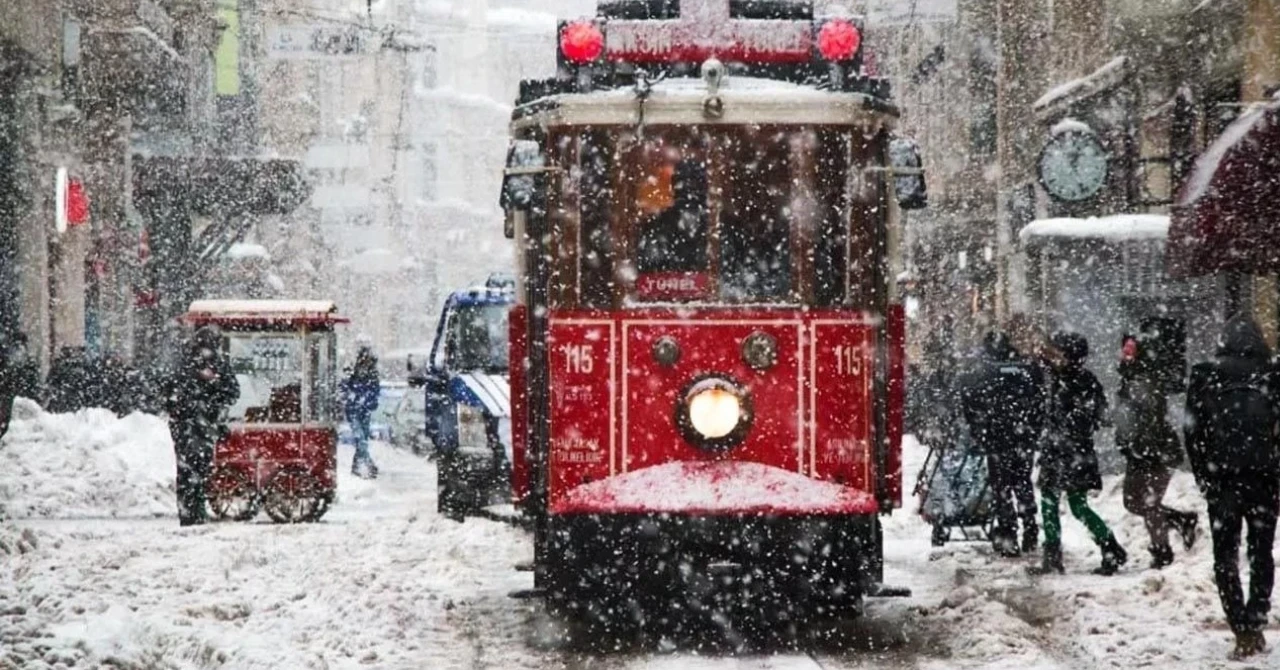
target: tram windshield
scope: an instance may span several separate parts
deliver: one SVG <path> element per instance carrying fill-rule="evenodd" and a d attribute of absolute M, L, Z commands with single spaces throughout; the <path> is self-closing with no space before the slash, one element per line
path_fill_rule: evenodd
<path fill-rule="evenodd" d="M 875 224 L 883 193 L 864 184 L 847 169 L 850 164 L 869 164 L 876 151 L 874 140 L 848 130 L 813 127 L 734 126 L 693 128 L 649 126 L 640 138 L 626 131 L 594 131 L 579 137 L 578 223 L 579 227 L 578 298 L 584 306 L 601 307 L 622 303 L 680 302 L 856 304 L 866 300 L 866 288 L 875 284 L 874 249 L 883 232 Z"/>

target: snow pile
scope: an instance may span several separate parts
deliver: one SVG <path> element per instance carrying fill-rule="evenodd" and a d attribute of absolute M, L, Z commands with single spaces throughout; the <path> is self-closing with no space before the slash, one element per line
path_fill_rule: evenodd
<path fill-rule="evenodd" d="M 1125 214 L 1100 217 L 1079 218 L 1058 218 L 1037 220 L 1026 226 L 1019 233 L 1020 240 L 1024 243 L 1045 238 L 1095 239 L 1118 242 L 1136 240 L 1167 240 L 1170 221 L 1169 217 L 1163 215 Z"/>
<path fill-rule="evenodd" d="M 561 512 L 586 512 L 608 510 L 620 513 L 653 513 L 697 511 L 703 513 L 836 513 L 876 508 L 874 500 L 866 493 L 759 463 L 736 461 L 717 462 L 675 462 L 646 468 L 581 486 L 571 491 L 559 506 Z"/>
<path fill-rule="evenodd" d="M 1092 127 L 1085 123 L 1075 118 L 1067 117 L 1054 124 L 1050 130 L 1050 135 L 1055 137 L 1062 134 L 1071 133 L 1081 133 L 1091 135 L 1096 134 Z"/>
<path fill-rule="evenodd" d="M 15 403 L 14 419 L 0 447 L 0 504 L 12 518 L 145 517 L 174 514 L 175 459 L 166 421 L 157 417 L 138 413 L 120 419 L 107 410 L 92 409 L 70 414 L 48 414 L 28 400 L 20 399 Z"/>
<path fill-rule="evenodd" d="M 0 668 L 90 667 L 266 670 L 270 668 L 528 668 L 552 666 L 529 654 L 521 634 L 529 609 L 506 596 L 510 590 L 530 587 L 531 577 L 512 568 L 530 557 L 530 544 L 522 530 L 482 519 L 458 524 L 435 515 L 434 464 L 376 442 L 371 450 L 383 473 L 377 481 L 360 480 L 339 469 L 338 504 L 322 523 L 283 526 L 266 523 L 226 523 L 179 529 L 175 519 L 33 522 L 40 533 L 40 549 L 9 561 L 0 553 Z M 352 449 L 344 446 L 338 455 L 343 465 L 350 463 Z"/>
<path fill-rule="evenodd" d="M 13 556 L 31 553 L 37 550 L 40 544 L 37 535 L 30 529 L 13 526 L 6 523 L 0 525 L 0 563 Z M 5 608 L 0 607 L 0 612 Z"/>

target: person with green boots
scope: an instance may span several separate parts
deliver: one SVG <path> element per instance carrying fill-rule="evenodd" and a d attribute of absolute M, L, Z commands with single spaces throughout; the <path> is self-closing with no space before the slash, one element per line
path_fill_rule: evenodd
<path fill-rule="evenodd" d="M 1061 540 L 1060 499 L 1065 494 L 1071 514 L 1084 524 L 1101 550 L 1102 560 L 1094 574 L 1112 575 L 1127 561 L 1127 555 L 1106 524 L 1088 505 L 1088 491 L 1101 489 L 1102 484 L 1099 465 L 1094 443 L 1094 435 L 1101 426 L 1107 409 L 1106 395 L 1096 376 L 1084 366 L 1089 350 L 1087 338 L 1075 333 L 1057 333 L 1051 341 L 1060 354 L 1053 371 L 1047 436 L 1041 453 L 1039 485 L 1045 541 L 1041 567 L 1030 569 L 1033 574 L 1064 573 Z"/>

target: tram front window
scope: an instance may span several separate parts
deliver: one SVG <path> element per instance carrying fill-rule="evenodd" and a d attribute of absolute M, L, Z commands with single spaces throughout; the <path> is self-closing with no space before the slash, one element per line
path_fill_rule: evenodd
<path fill-rule="evenodd" d="M 790 256 L 791 224 L 796 218 L 794 209 L 804 193 L 803 182 L 793 175 L 787 147 L 788 135 L 780 132 L 769 138 L 744 137 L 727 143 L 726 185 L 724 190 L 728 195 L 723 204 L 720 226 L 720 291 L 723 298 L 736 301 L 774 300 L 787 298 L 792 290 Z"/>
<path fill-rule="evenodd" d="M 708 225 L 707 202 L 707 176 L 705 168 L 693 160 L 684 159 L 672 164 L 664 164 L 642 184 L 642 203 L 668 200 L 670 204 L 650 216 L 641 226 L 641 232 L 637 247 L 637 267 L 641 274 L 682 272 L 701 272 L 707 270 L 707 229 Z"/>
<path fill-rule="evenodd" d="M 490 372 L 505 372 L 508 368 L 508 308 L 504 305 L 471 305 L 457 307 L 450 318 L 446 343 L 446 364 L 449 369 L 467 371 L 482 370 Z"/>
<path fill-rule="evenodd" d="M 614 236 L 630 238 L 630 265 L 635 277 L 623 300 L 646 304 L 657 302 L 729 302 L 733 304 L 782 304 L 812 299 L 815 252 L 809 248 L 822 233 L 833 239 L 828 243 L 843 249 L 848 211 L 839 203 L 845 188 L 821 186 L 846 174 L 841 164 L 828 165 L 833 177 L 823 177 L 818 168 L 818 130 L 813 128 L 779 127 L 647 128 L 643 142 L 617 137 L 617 151 L 587 150 L 583 156 L 611 155 L 613 179 L 581 179 L 582 241 L 598 240 L 610 217 L 600 214 L 599 202 L 612 200 L 615 193 L 627 193 L 631 201 L 613 203 L 613 215 L 625 213 Z M 584 283 L 582 294 L 598 305 L 598 287 Z M 607 137 L 592 135 L 583 142 L 609 141 Z M 600 282 L 599 274 L 585 274 L 589 282 Z"/>

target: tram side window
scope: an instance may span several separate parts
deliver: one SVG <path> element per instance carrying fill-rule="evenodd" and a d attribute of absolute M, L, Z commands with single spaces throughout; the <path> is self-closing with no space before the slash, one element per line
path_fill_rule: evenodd
<path fill-rule="evenodd" d="M 689 158 L 663 161 L 641 182 L 639 198 L 642 212 L 657 203 L 666 205 L 642 221 L 637 248 L 637 268 L 640 274 L 702 272 L 707 269 L 708 218 L 707 203 L 708 184 L 706 167 L 703 163 Z"/>
<path fill-rule="evenodd" d="M 580 210 L 582 261 L 581 266 L 582 302 L 584 307 L 607 308 L 612 307 L 613 283 L 613 255 L 615 251 L 610 227 L 615 199 L 612 181 L 614 158 L 612 154 L 613 144 L 606 132 L 596 131 L 583 134 L 580 145 L 581 183 Z"/>
<path fill-rule="evenodd" d="M 818 230 L 814 252 L 814 303 L 823 306 L 834 306 L 844 303 L 849 288 L 847 284 L 849 233 L 849 204 L 847 194 L 847 179 L 851 139 L 849 133 L 833 130 L 822 130 L 819 135 L 817 156 Z"/>
<path fill-rule="evenodd" d="M 720 235 L 720 272 L 722 297 L 737 301 L 769 300 L 789 297 L 791 290 L 791 225 L 793 221 L 793 182 L 786 134 L 779 133 L 773 138 L 755 137 L 733 138 L 728 144 L 726 169 L 727 181 L 726 188 L 730 196 L 721 216 Z"/>

